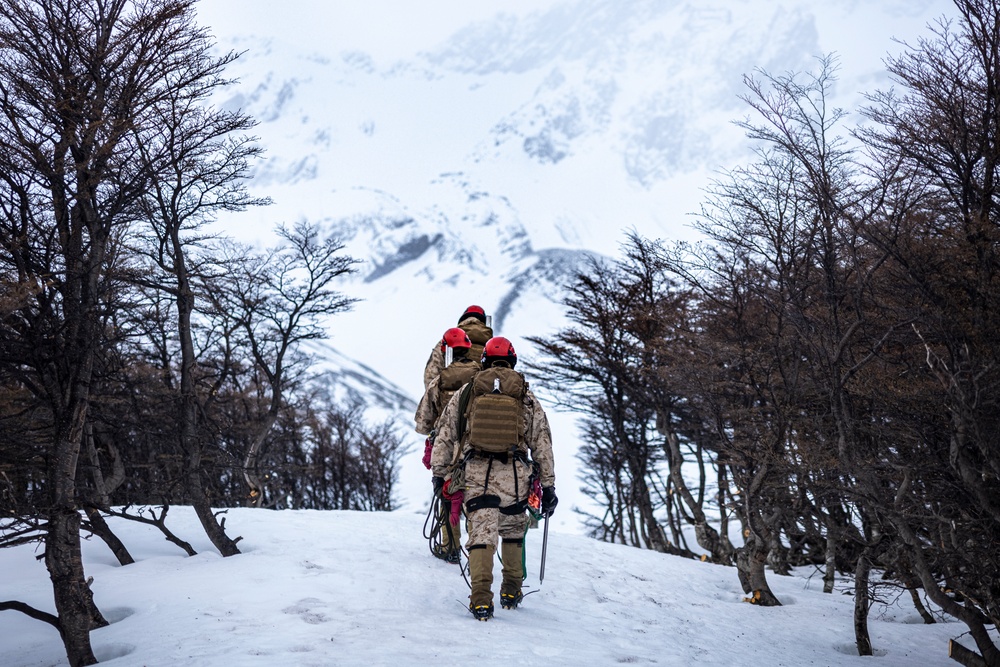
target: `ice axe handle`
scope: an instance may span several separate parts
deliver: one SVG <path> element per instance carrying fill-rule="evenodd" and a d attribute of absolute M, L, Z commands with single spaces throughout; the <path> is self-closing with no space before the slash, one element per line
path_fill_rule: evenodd
<path fill-rule="evenodd" d="M 544 578 L 547 545 L 548 527 L 548 516 L 544 516 L 543 540 L 541 554 L 541 560 L 539 574 L 539 586 L 543 582 Z"/>

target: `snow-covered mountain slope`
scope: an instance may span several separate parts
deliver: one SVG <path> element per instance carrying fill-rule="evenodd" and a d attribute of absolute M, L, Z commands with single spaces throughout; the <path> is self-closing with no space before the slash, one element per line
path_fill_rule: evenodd
<path fill-rule="evenodd" d="M 496 663 L 547 667 L 626 664 L 693 665 L 845 666 L 866 663 L 854 650 L 851 586 L 843 580 L 834 594 L 823 594 L 821 578 L 804 571 L 790 577 L 770 576 L 770 584 L 785 606 L 761 609 L 744 603 L 735 569 L 595 541 L 550 529 L 544 580 L 538 583 L 541 530 L 529 531 L 526 540 L 529 593 L 519 610 L 497 610 L 493 622 L 478 623 L 467 613 L 468 589 L 457 567 L 432 558 L 421 535 L 422 515 L 413 512 L 367 513 L 236 509 L 227 514 L 227 531 L 241 540 L 242 555 L 224 559 L 210 548 L 190 508 L 175 507 L 167 524 L 200 552 L 190 559 L 148 527 L 113 519 L 111 524 L 138 561 L 122 568 L 98 539 L 84 543 L 84 560 L 96 603 L 112 624 L 91 634 L 100 664 L 135 667 L 243 665 L 249 667 L 382 666 Z M 885 588 L 869 614 L 871 636 L 878 667 L 948 666 L 947 641 L 965 632 L 955 621 L 923 626 L 907 596 Z M 9 667 L 49 667 L 66 663 L 57 630 L 12 610 L 0 613 L 0 664 Z M 44 566 L 30 545 L 0 550 L 0 599 L 20 601 L 53 612 L 51 585 Z M 495 565 L 494 594 L 499 587 L 500 567 Z"/>
<path fill-rule="evenodd" d="M 423 365 L 430 347 L 471 302 L 494 314 L 497 333 L 511 337 L 522 356 L 533 354 L 524 338 L 549 333 L 567 322 L 559 305 L 564 281 L 590 252 L 614 256 L 628 229 L 655 238 L 691 239 L 690 214 L 697 212 L 712 175 L 747 158 L 750 148 L 731 121 L 745 117 L 742 77 L 760 68 L 775 73 L 815 69 L 817 57 L 834 52 L 841 62 L 835 102 L 852 111 L 861 104 L 863 92 L 890 85 L 881 60 L 902 47 L 891 39 L 915 41 L 933 18 L 956 11 L 948 0 L 835 0 L 819 3 L 808 0 L 511 0 L 500 4 L 451 0 L 347 0 L 330 3 L 203 0 L 198 12 L 224 49 L 245 51 L 229 72 L 239 79 L 216 103 L 246 110 L 260 121 L 257 132 L 268 156 L 256 166 L 253 193 L 273 197 L 275 205 L 225 217 L 219 227 L 239 240 L 268 244 L 275 222 L 315 221 L 346 242 L 348 252 L 364 262 L 344 290 L 361 301 L 353 311 L 330 320 L 331 345 L 353 368 L 332 357 L 325 363 L 344 377 L 364 366 L 381 378 L 365 384 L 371 404 L 398 404 L 396 393 L 419 399 Z M 556 436 L 564 460 L 572 460 L 574 432 Z M 396 387 L 380 394 L 387 381 Z"/>

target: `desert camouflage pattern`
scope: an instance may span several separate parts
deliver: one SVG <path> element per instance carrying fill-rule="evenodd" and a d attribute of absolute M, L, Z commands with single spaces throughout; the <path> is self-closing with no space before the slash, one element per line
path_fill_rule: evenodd
<path fill-rule="evenodd" d="M 506 463 L 485 458 L 474 457 L 465 463 L 466 486 L 465 495 L 466 508 L 469 501 L 484 495 L 499 495 L 500 507 L 486 507 L 467 512 L 468 532 L 467 548 L 477 544 L 486 544 L 498 548 L 498 538 L 523 538 L 529 517 L 524 509 L 515 515 L 505 514 L 499 508 L 507 508 L 527 499 L 532 465 L 521 460 L 510 458 Z"/>
<path fill-rule="evenodd" d="M 440 378 L 435 376 L 426 387 L 424 394 L 419 403 L 414 418 L 416 432 L 422 435 L 429 435 L 434 428 L 438 417 L 439 417 L 437 406 L 440 393 L 438 389 Z"/>
<path fill-rule="evenodd" d="M 511 458 L 505 463 L 476 455 L 471 455 L 465 463 L 465 502 L 486 494 L 500 496 L 500 507 L 507 507 L 525 499 L 529 493 L 528 481 L 531 471 L 530 464 Z M 540 403 L 529 388 L 523 400 L 523 422 L 524 434 L 522 452 L 539 464 L 541 486 L 555 486 L 555 478 L 551 434 L 546 415 Z M 460 397 L 464 387 L 451 398 L 437 424 L 438 431 L 432 452 L 431 463 L 433 475 L 447 478 L 454 466 L 464 459 L 472 451 L 467 442 L 458 442 L 457 435 Z M 522 537 L 528 516 L 523 512 L 514 516 L 504 514 L 496 508 L 483 508 L 467 513 L 469 536 L 467 545 L 484 544 L 496 546 L 498 537 Z"/>
<path fill-rule="evenodd" d="M 468 406 L 465 414 L 466 432 L 463 436 L 474 449 L 500 454 L 506 452 L 523 441 L 525 430 L 523 424 L 523 399 L 528 387 L 523 375 L 505 365 L 484 370 L 472 377 Z"/>
<path fill-rule="evenodd" d="M 529 454 L 531 459 L 540 465 L 540 481 L 543 486 L 555 486 L 554 463 L 550 428 L 544 410 L 530 388 L 526 393 L 523 403 L 523 420 L 524 434 L 522 452 Z M 459 400 L 464 387 L 452 397 L 441 416 L 437 425 L 438 431 L 432 454 L 431 463 L 434 476 L 445 477 L 450 467 L 464 456 L 469 448 L 468 444 L 457 442 L 457 434 L 459 411 Z"/>
<path fill-rule="evenodd" d="M 467 356 L 476 361 L 480 359 L 484 345 L 493 335 L 492 329 L 474 317 L 469 317 L 459 322 L 458 327 L 463 329 L 468 334 L 473 346 Z M 434 346 L 426 363 L 423 377 L 425 389 L 430 385 L 431 381 L 439 375 L 444 366 L 445 357 L 443 348 L 444 344 L 443 338 Z"/>
<path fill-rule="evenodd" d="M 447 368 L 443 369 L 439 375 L 439 381 L 437 386 L 438 396 L 435 402 L 436 415 L 440 416 L 451 397 L 477 374 L 481 369 L 480 361 L 463 356 L 459 356 Z"/>
<path fill-rule="evenodd" d="M 443 339 L 434 346 L 426 363 L 423 377 L 425 389 L 429 388 L 430 384 L 439 376 L 440 372 L 444 367 L 444 352 L 442 348 L 445 346 Z"/>
<path fill-rule="evenodd" d="M 435 426 L 437 420 L 443 411 L 447 400 L 455 392 L 441 390 L 442 377 L 440 372 L 427 386 L 414 416 L 416 432 L 423 435 L 428 435 Z M 469 366 L 460 370 L 468 379 L 480 369 L 479 362 L 461 357 L 454 360 L 449 369 L 456 368 L 456 363 L 460 367 Z"/>

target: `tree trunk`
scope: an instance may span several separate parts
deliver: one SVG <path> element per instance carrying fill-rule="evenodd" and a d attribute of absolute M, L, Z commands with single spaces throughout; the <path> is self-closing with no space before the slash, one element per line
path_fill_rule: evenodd
<path fill-rule="evenodd" d="M 54 600 L 64 647 L 71 667 L 96 663 L 89 637 L 90 630 L 108 625 L 93 601 L 92 593 L 86 580 L 82 558 L 80 534 L 81 518 L 76 503 L 76 480 L 89 402 L 89 384 L 79 380 L 71 385 L 66 409 L 62 416 L 62 427 L 57 431 L 47 473 L 52 489 L 52 498 L 45 543 L 45 561 L 53 586 Z M 79 377 L 90 378 L 94 353 L 85 349 L 78 357 Z M 84 340 L 95 340 L 84 336 Z"/>
<path fill-rule="evenodd" d="M 834 591 L 836 576 L 836 566 L 837 546 L 838 542 L 835 530 L 831 526 L 827 533 L 825 557 L 825 570 L 823 578 L 824 585 L 823 592 L 829 594 Z"/>
<path fill-rule="evenodd" d="M 951 659 L 959 663 L 965 667 L 990 667 L 983 657 L 953 640 L 949 640 L 948 650 L 948 654 Z"/>
<path fill-rule="evenodd" d="M 97 506 L 85 502 L 85 510 L 88 516 L 90 529 L 107 544 L 121 565 L 129 565 L 135 562 L 124 544 L 113 532 L 101 513 L 99 507 L 107 508 L 109 504 L 109 483 L 104 477 L 100 465 L 100 461 L 95 442 L 95 437 L 92 424 L 88 422 L 85 427 L 84 436 L 85 450 L 90 464 L 91 476 L 97 498 Z M 110 481 L 115 489 L 124 477 L 124 467 L 120 458 L 115 451 L 114 462 L 115 473 Z"/>
<path fill-rule="evenodd" d="M 744 592 L 750 595 L 745 601 L 762 606 L 781 606 L 780 602 L 770 589 L 767 583 L 765 571 L 765 565 L 767 561 L 768 550 L 756 536 L 751 531 L 746 531 L 745 545 L 736 550 L 736 563 L 738 576 Z"/>
<path fill-rule="evenodd" d="M 934 624 L 937 622 L 927 609 L 920 598 L 918 587 L 908 577 L 905 582 L 915 608 L 925 624 Z"/>
<path fill-rule="evenodd" d="M 224 521 L 220 523 L 211 508 L 210 503 L 201 483 L 200 456 L 198 461 L 189 461 L 186 477 L 187 489 L 193 507 L 199 520 L 211 542 L 219 551 L 222 556 L 227 557 L 241 553 L 237 545 L 239 538 L 233 540 L 225 533 Z"/>
<path fill-rule="evenodd" d="M 771 529 L 770 535 L 767 561 L 773 572 L 781 576 L 790 576 L 791 572 L 791 565 L 789 564 L 788 549 L 782 544 L 779 530 Z"/>
<path fill-rule="evenodd" d="M 936 577 L 929 566 L 925 558 L 922 544 L 907 521 L 900 516 L 889 515 L 910 551 L 914 574 L 919 578 L 927 594 L 943 611 L 965 623 L 973 640 L 980 651 L 986 667 L 1000 667 L 1000 652 L 985 625 L 987 619 L 975 609 L 961 604 L 952 599 L 941 590 Z"/>
<path fill-rule="evenodd" d="M 89 634 L 91 630 L 108 624 L 93 603 L 92 593 L 85 579 L 80 547 L 80 517 L 78 511 L 65 509 L 50 516 L 46 542 L 45 560 L 53 586 L 55 605 L 59 621 L 60 632 L 70 666 L 75 667 L 96 664 L 97 660 L 93 653 Z"/>
<path fill-rule="evenodd" d="M 264 499 L 264 489 L 257 470 L 260 449 L 277 420 L 281 399 L 281 388 L 279 382 L 272 381 L 271 385 L 272 393 L 271 403 L 267 415 L 254 436 L 244 461 L 244 478 L 250 490 L 248 504 L 252 507 L 261 507 Z"/>
<path fill-rule="evenodd" d="M 185 259 L 185 250 L 179 236 L 179 225 L 171 230 L 171 237 L 178 290 L 176 302 L 178 323 L 178 335 L 181 349 L 179 434 L 181 447 L 185 454 L 185 473 L 186 487 L 190 500 L 209 539 L 225 558 L 240 553 L 235 541 L 226 535 L 223 524 L 218 522 L 203 487 L 201 477 L 202 445 L 198 437 L 198 401 L 194 377 L 196 355 L 193 340 L 191 317 L 194 307 L 194 296 L 187 270 Z"/>
<path fill-rule="evenodd" d="M 639 513 L 640 521 L 647 548 L 663 553 L 671 553 L 673 548 L 656 518 L 653 510 L 651 498 L 645 477 L 645 467 L 632 457 L 630 457 L 630 471 L 632 475 L 633 487 L 633 500 Z"/>
<path fill-rule="evenodd" d="M 866 549 L 860 556 L 857 562 L 855 572 L 855 593 L 854 616 L 854 626 L 857 648 L 859 656 L 873 656 L 871 641 L 867 621 L 870 606 L 869 587 L 869 581 L 871 566 Z"/>
<path fill-rule="evenodd" d="M 728 481 L 725 464 L 718 464 L 718 498 L 720 517 L 720 525 L 719 536 L 721 547 L 721 552 L 725 554 L 725 559 L 719 562 L 725 565 L 732 565 L 734 560 L 736 550 L 729 537 L 729 518 L 730 514 L 727 509 Z"/>
<path fill-rule="evenodd" d="M 707 523 L 707 518 L 701 504 L 697 502 L 684 480 L 681 469 L 683 461 L 678 436 L 673 431 L 665 433 L 665 442 L 668 458 L 670 480 L 686 506 L 692 514 L 694 519 L 695 534 L 698 545 L 709 552 L 713 561 L 730 564 L 732 560 L 732 552 L 727 553 L 718 533 L 712 526 Z"/>
<path fill-rule="evenodd" d="M 89 506 L 86 510 L 89 521 L 89 526 L 92 532 L 103 540 L 111 550 L 119 562 L 123 566 L 132 564 L 135 562 L 127 548 L 124 544 L 110 528 L 99 509 Z"/>

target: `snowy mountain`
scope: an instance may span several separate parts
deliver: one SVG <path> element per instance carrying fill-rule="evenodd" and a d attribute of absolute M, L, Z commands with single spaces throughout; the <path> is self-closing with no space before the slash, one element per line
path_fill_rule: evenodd
<path fill-rule="evenodd" d="M 859 658 L 854 650 L 853 601 L 843 581 L 834 594 L 822 594 L 822 579 L 805 570 L 788 577 L 771 577 L 771 586 L 785 606 L 765 608 L 745 604 L 734 569 L 596 541 L 550 529 L 544 580 L 538 581 L 541 530 L 530 531 L 526 540 L 528 578 L 524 603 L 517 610 L 498 610 L 493 621 L 478 624 L 467 612 L 468 588 L 457 567 L 431 557 L 420 532 L 424 517 L 415 512 L 371 513 L 235 509 L 227 513 L 227 531 L 243 537 L 241 555 L 224 559 L 212 550 L 189 507 L 173 507 L 167 524 L 200 553 L 190 558 L 150 527 L 111 518 L 112 525 L 138 562 L 122 568 L 99 540 L 84 543 L 84 561 L 96 602 L 111 624 L 92 633 L 92 643 L 102 666 L 135 667 L 244 665 L 248 667 L 385 666 L 494 663 L 549 667 L 626 664 L 696 665 L 849 666 L 875 660 L 879 667 L 948 666 L 947 641 L 964 633 L 965 626 L 941 617 L 935 625 L 922 625 L 906 594 L 886 587 L 871 610 L 869 624 L 876 658 Z M 0 663 L 6 667 L 48 667 L 67 664 L 57 630 L 15 611 L 0 612 Z M 52 585 L 31 544 L 0 550 L 0 599 L 18 600 L 52 613 Z"/>
<path fill-rule="evenodd" d="M 268 156 L 256 167 L 253 193 L 273 197 L 274 206 L 225 217 L 219 227 L 242 241 L 270 243 L 273 224 L 310 220 L 339 236 L 363 265 L 344 290 L 361 301 L 353 312 L 330 321 L 331 350 L 324 363 L 373 405 L 394 406 L 404 426 L 412 415 L 401 396 L 420 399 L 422 367 L 432 344 L 471 302 L 493 313 L 496 332 L 511 337 L 522 356 L 532 353 L 524 337 L 548 334 L 567 322 L 559 306 L 563 282 L 589 253 L 615 256 L 627 230 L 663 239 L 693 239 L 687 216 L 697 211 L 713 175 L 748 158 L 750 147 L 732 121 L 745 117 L 742 77 L 760 68 L 775 73 L 815 69 L 817 57 L 837 53 L 841 69 L 835 103 L 854 111 L 866 92 L 890 85 L 881 60 L 902 47 L 892 39 L 915 41 L 935 17 L 956 11 L 948 0 L 814 1 L 726 0 L 514 0 L 500 4 L 436 0 L 353 0 L 324 4 L 254 0 L 204 0 L 198 12 L 224 48 L 245 52 L 229 71 L 238 80 L 217 103 L 246 110 L 261 122 L 256 130 Z M 575 487 L 573 421 L 563 419 L 555 440 L 566 491 Z"/>

